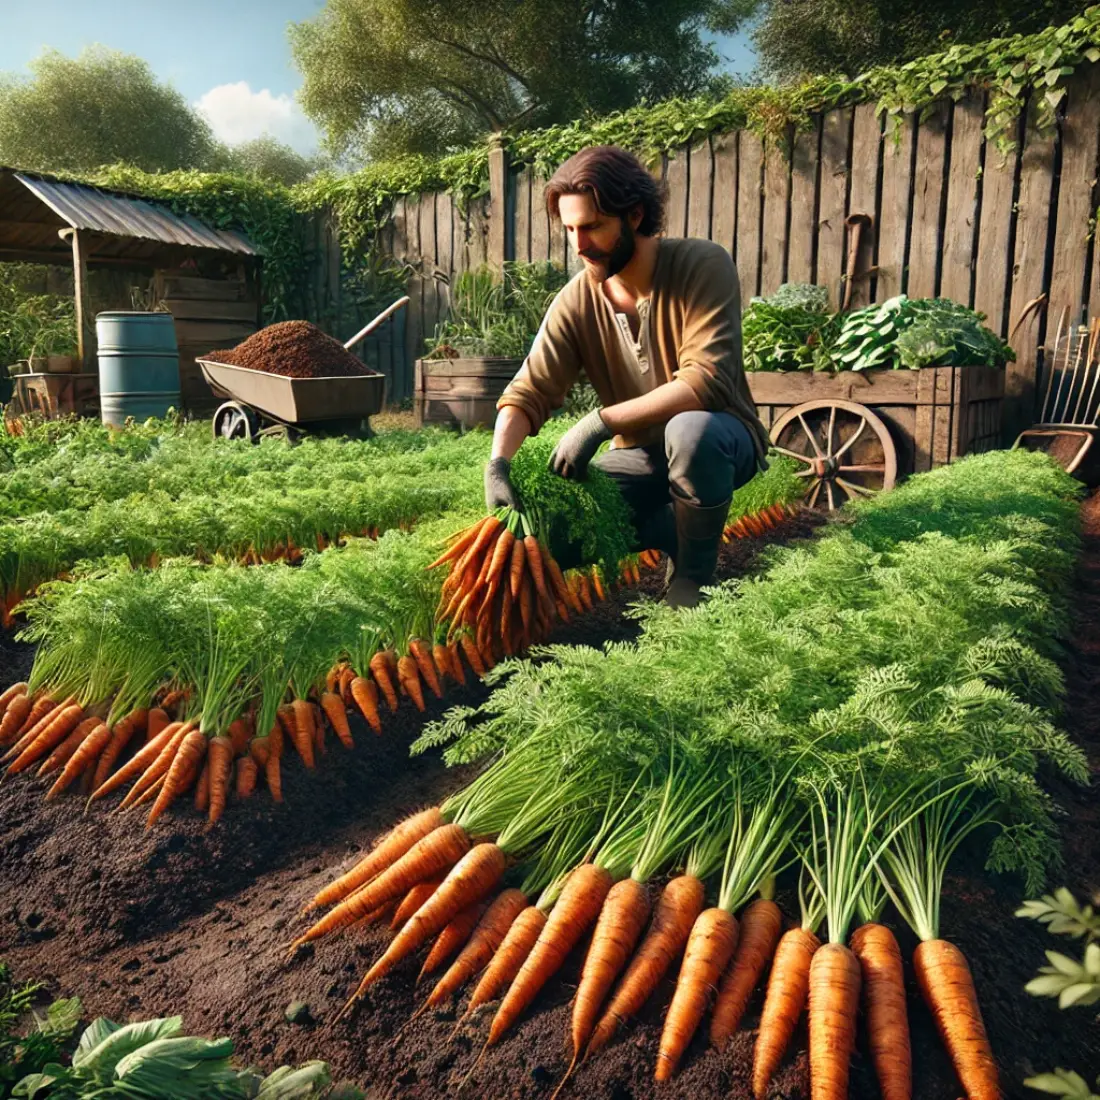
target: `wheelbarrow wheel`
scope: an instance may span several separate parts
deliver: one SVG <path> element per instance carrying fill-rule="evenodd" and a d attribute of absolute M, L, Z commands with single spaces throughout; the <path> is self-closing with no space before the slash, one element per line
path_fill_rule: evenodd
<path fill-rule="evenodd" d="M 235 401 L 230 401 L 222 404 L 215 412 L 212 427 L 214 439 L 241 439 L 257 442 L 259 434 L 259 421 L 254 411 L 246 405 Z"/>
<path fill-rule="evenodd" d="M 832 512 L 849 500 L 872 496 L 893 487 L 897 473 L 897 453 L 889 430 L 881 419 L 865 405 L 845 400 L 817 400 L 796 406 L 781 416 L 772 427 L 771 437 L 774 450 L 798 462 L 797 477 L 809 479 L 805 500 L 806 506 Z"/>

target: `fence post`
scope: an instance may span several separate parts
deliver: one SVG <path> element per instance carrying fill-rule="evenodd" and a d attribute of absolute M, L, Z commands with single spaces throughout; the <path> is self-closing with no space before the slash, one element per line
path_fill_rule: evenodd
<path fill-rule="evenodd" d="M 506 233 L 508 166 L 503 134 L 495 133 L 490 136 L 489 165 L 490 201 L 487 249 L 487 263 L 497 276 L 502 274 L 506 255 Z"/>

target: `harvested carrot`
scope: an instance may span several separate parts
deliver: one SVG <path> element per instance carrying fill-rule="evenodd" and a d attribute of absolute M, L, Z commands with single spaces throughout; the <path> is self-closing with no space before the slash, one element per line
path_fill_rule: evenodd
<path fill-rule="evenodd" d="M 869 1044 L 883 1100 L 910 1100 L 912 1093 L 912 1060 L 902 958 L 896 939 L 890 929 L 876 922 L 868 922 L 857 928 L 850 937 L 850 945 L 861 967 Z"/>
<path fill-rule="evenodd" d="M 234 757 L 243 755 L 247 752 L 250 739 L 252 735 L 252 724 L 247 718 L 241 717 L 231 722 L 227 731 L 233 750 Z"/>
<path fill-rule="evenodd" d="M 8 705 L 0 722 L 0 746 L 6 745 L 15 738 L 18 730 L 23 724 L 32 710 L 33 702 L 30 696 L 24 694 L 15 696 Z"/>
<path fill-rule="evenodd" d="M 703 908 L 705 891 L 702 882 L 693 875 L 683 875 L 670 880 L 662 892 L 653 920 L 640 948 L 631 961 L 617 990 L 588 1043 L 588 1055 L 594 1054 L 608 1043 L 620 1025 L 637 1014 L 686 945 L 693 926 Z"/>
<path fill-rule="evenodd" d="M 191 723 L 176 723 L 171 737 L 161 751 L 139 778 L 120 804 L 118 810 L 125 810 L 135 804 L 140 804 L 141 796 L 150 790 L 153 785 L 166 776 L 183 740 L 191 730 Z M 168 729 L 173 729 L 171 725 Z"/>
<path fill-rule="evenodd" d="M 465 674 L 461 658 L 460 647 L 459 642 L 454 642 L 446 646 L 450 659 L 450 666 L 457 682 L 462 686 L 466 684 Z"/>
<path fill-rule="evenodd" d="M 478 650 L 473 638 L 467 632 L 460 636 L 459 642 L 474 673 L 479 678 L 483 678 L 487 671 L 485 663 L 481 654 Z"/>
<path fill-rule="evenodd" d="M 343 875 L 315 895 L 305 910 L 328 906 L 342 900 L 354 891 L 371 880 L 402 856 L 418 841 L 445 823 L 438 807 L 431 807 L 407 817 L 387 833 L 368 854 Z"/>
<path fill-rule="evenodd" d="M 437 670 L 432 651 L 422 639 L 414 638 L 409 641 L 409 651 L 416 663 L 420 673 L 434 695 L 438 698 L 443 698 L 443 691 L 439 676 L 441 670 Z"/>
<path fill-rule="evenodd" d="M 357 673 L 350 666 L 346 666 L 341 669 L 338 683 L 339 693 L 345 704 L 350 704 L 352 700 L 350 688 L 352 683 L 357 677 Z"/>
<path fill-rule="evenodd" d="M 92 790 L 95 790 L 105 782 L 118 758 L 136 734 L 144 728 L 151 712 L 139 708 L 131 712 L 119 721 L 112 729 L 110 738 L 98 759 L 92 783 Z"/>
<path fill-rule="evenodd" d="M 390 931 L 399 931 L 433 895 L 438 889 L 445 876 L 439 875 L 413 885 L 395 908 L 390 925 Z"/>
<path fill-rule="evenodd" d="M 487 1045 L 492 1045 L 514 1024 L 548 980 L 557 972 L 566 956 L 596 919 L 612 884 L 612 879 L 608 870 L 587 862 L 572 872 L 562 889 L 561 894 L 535 944 L 501 1003 L 490 1029 Z"/>
<path fill-rule="evenodd" d="M 306 700 L 297 698 L 290 704 L 293 720 L 287 731 L 306 768 L 311 769 L 315 768 L 314 743 L 314 724 L 312 710 Z"/>
<path fill-rule="evenodd" d="M 285 736 L 281 723 L 275 721 L 268 735 L 269 746 L 267 758 L 264 765 L 265 775 L 269 790 L 274 801 L 282 802 L 281 771 L 281 758 L 284 746 Z"/>
<path fill-rule="evenodd" d="M 669 1080 L 673 1075 L 706 1010 L 710 997 L 735 950 L 738 937 L 738 922 L 726 909 L 718 907 L 704 910 L 696 920 L 688 940 L 676 988 L 663 1027 L 657 1059 L 655 1078 L 658 1082 Z"/>
<path fill-rule="evenodd" d="M 231 740 L 224 736 L 216 736 L 210 740 L 208 752 L 209 774 L 209 807 L 208 820 L 212 823 L 218 822 L 224 810 L 227 799 L 230 776 L 234 757 L 234 750 Z"/>
<path fill-rule="evenodd" d="M 333 666 L 326 674 L 325 681 L 326 691 L 330 693 L 336 692 L 338 688 L 339 679 L 343 666 L 338 664 Z"/>
<path fill-rule="evenodd" d="M 248 748 L 248 755 L 250 755 L 259 768 L 265 767 L 270 751 L 270 735 L 263 735 L 265 736 L 254 737 L 250 740 Z"/>
<path fill-rule="evenodd" d="M 525 550 L 531 573 L 539 599 L 548 608 L 553 607 L 553 601 L 547 588 L 542 550 L 535 535 L 527 535 L 524 539 Z"/>
<path fill-rule="evenodd" d="M 576 573 L 577 581 L 577 590 L 582 603 L 586 611 L 591 612 L 594 608 L 594 602 L 588 577 L 585 573 Z"/>
<path fill-rule="evenodd" d="M 4 712 L 15 697 L 26 694 L 28 686 L 26 681 L 14 683 L 4 691 L 0 696 L 0 715 Z"/>
<path fill-rule="evenodd" d="M 386 653 L 380 651 L 372 656 L 369 663 L 369 669 L 387 702 L 391 713 L 397 711 L 398 701 L 397 694 Z"/>
<path fill-rule="evenodd" d="M 931 939 L 920 943 L 914 953 L 913 961 L 919 988 L 931 1012 L 969 1100 L 1000 1100 L 1001 1094 L 996 1067 L 982 1018 L 970 969 L 961 951 L 947 940 Z"/>
<path fill-rule="evenodd" d="M 443 1003 L 482 970 L 497 951 L 515 920 L 527 907 L 526 895 L 519 889 L 512 888 L 504 891 L 496 898 L 482 916 L 465 946 L 447 971 L 433 989 L 427 1000 L 427 1007 L 435 1007 Z"/>
<path fill-rule="evenodd" d="M 425 702 L 418 668 L 414 658 L 403 656 L 397 660 L 399 683 L 421 713 L 425 710 Z"/>
<path fill-rule="evenodd" d="M 569 589 L 559 565 L 553 557 L 549 557 L 545 564 L 546 568 L 557 602 L 567 605 L 571 603 Z M 564 621 L 569 621 L 567 614 Z"/>
<path fill-rule="evenodd" d="M 607 595 L 604 589 L 598 566 L 592 566 L 591 579 L 596 598 L 602 603 L 606 601 Z"/>
<path fill-rule="evenodd" d="M 469 849 L 470 842 L 465 830 L 453 823 L 435 829 L 418 841 L 390 866 L 357 892 L 343 901 L 310 928 L 291 945 L 292 952 L 302 945 L 343 927 L 393 898 L 401 897 L 413 886 L 453 867 Z"/>
<path fill-rule="evenodd" d="M 435 643 L 431 648 L 431 654 L 434 667 L 438 670 L 440 685 L 442 692 L 444 677 L 449 676 L 453 679 L 457 679 L 451 666 L 450 659 L 450 654 L 446 646 L 440 643 Z"/>
<path fill-rule="evenodd" d="M 587 954 L 574 1001 L 572 1020 L 572 1036 L 575 1061 L 580 1056 L 592 1034 L 601 1010 L 615 980 L 626 964 L 650 916 L 650 902 L 646 886 L 632 878 L 626 878 L 612 886 L 603 904 Z"/>
<path fill-rule="evenodd" d="M 208 749 L 209 739 L 199 730 L 191 728 L 185 736 L 176 752 L 166 773 L 164 782 L 155 803 L 146 820 L 146 828 L 151 827 L 178 796 L 184 792 L 197 776 Z"/>
<path fill-rule="evenodd" d="M 81 722 L 83 718 L 83 707 L 76 703 L 50 713 L 56 715 L 24 749 L 8 767 L 8 774 L 18 774 L 46 755 L 54 748 L 65 740 Z"/>
<path fill-rule="evenodd" d="M 243 756 L 236 761 L 236 796 L 242 800 L 249 798 L 254 792 L 258 774 L 258 766 L 256 760 L 251 756 Z"/>
<path fill-rule="evenodd" d="M 466 944 L 487 908 L 485 902 L 479 902 L 467 908 L 452 918 L 439 934 L 432 946 L 417 977 L 417 984 L 426 976 L 433 973 Z"/>
<path fill-rule="evenodd" d="M 65 764 L 59 776 L 45 797 L 47 801 L 52 800 L 63 791 L 83 772 L 90 767 L 91 763 L 110 741 L 112 736 L 111 731 L 103 722 L 97 719 L 97 723 L 84 739 L 73 754 Z"/>
<path fill-rule="evenodd" d="M 317 755 L 325 755 L 327 751 L 325 732 L 324 712 L 318 703 L 310 702 L 308 704 L 311 712 L 314 750 Z"/>
<path fill-rule="evenodd" d="M 381 722 L 378 704 L 378 690 L 375 681 L 360 677 L 355 677 L 351 682 L 350 689 L 351 695 L 360 712 L 376 734 L 381 734 Z"/>
<path fill-rule="evenodd" d="M 809 988 L 809 1050 L 812 1097 L 816 1100 L 847 1100 L 851 1057 L 854 1051 L 861 979 L 859 961 L 848 947 L 840 943 L 828 942 L 815 952 L 811 962 Z"/>
<path fill-rule="evenodd" d="M 434 569 L 448 562 L 461 558 L 474 543 L 490 517 L 486 517 L 462 531 L 449 548 L 427 567 L 427 569 Z"/>
<path fill-rule="evenodd" d="M 20 756 L 50 725 L 64 710 L 76 702 L 75 697 L 71 696 L 58 706 L 51 698 L 40 710 L 39 705 L 42 700 L 36 701 L 17 735 L 17 739 L 0 760 L 0 762 L 8 762 Z"/>
<path fill-rule="evenodd" d="M 35 698 L 30 709 L 17 729 L 15 736 L 21 739 L 28 734 L 40 732 L 40 723 L 53 711 L 60 705 L 50 696 L 46 695 Z M 70 703 L 76 700 L 69 698 L 62 706 Z"/>
<path fill-rule="evenodd" d="M 526 552 L 523 540 L 518 538 L 513 541 L 511 549 L 511 557 L 508 570 L 509 574 L 509 590 L 514 602 L 518 596 L 519 589 L 524 577 L 526 562 Z"/>
<path fill-rule="evenodd" d="M 340 696 L 334 692 L 324 692 L 321 697 L 321 706 L 325 715 L 343 746 L 348 749 L 355 748 L 349 725 L 346 708 Z"/>
<path fill-rule="evenodd" d="M 69 735 L 51 751 L 37 771 L 37 775 L 46 775 L 63 768 L 84 740 L 103 720 L 95 715 L 79 722 Z"/>
<path fill-rule="evenodd" d="M 208 753 L 207 758 L 202 767 L 195 787 L 194 808 L 200 813 L 207 813 L 210 803 L 210 758 Z"/>
<path fill-rule="evenodd" d="M 756 1100 L 763 1100 L 769 1084 L 785 1053 L 807 1000 L 812 957 L 821 945 L 818 937 L 806 928 L 798 927 L 790 930 L 781 937 L 776 950 L 754 1051 L 753 1072 L 753 1090 Z"/>
<path fill-rule="evenodd" d="M 160 707 L 154 707 L 148 711 L 146 726 L 146 743 L 152 741 L 172 720 L 166 711 Z"/>
<path fill-rule="evenodd" d="M 180 727 L 182 723 L 170 723 L 151 740 L 125 765 L 94 789 L 89 799 L 89 803 L 97 800 L 114 791 L 139 774 L 154 761 Z"/>
<path fill-rule="evenodd" d="M 714 1008 L 710 1028 L 710 1042 L 720 1050 L 724 1050 L 729 1040 L 737 1030 L 752 995 L 775 951 L 782 929 L 782 914 L 773 900 L 758 897 L 746 909 L 742 916 L 738 943 L 731 966 L 723 979 Z"/>
<path fill-rule="evenodd" d="M 546 926 L 548 918 L 543 909 L 533 905 L 524 909 L 511 924 L 499 948 L 486 967 L 471 997 L 464 1018 L 481 1006 L 497 998 L 516 978 Z"/>

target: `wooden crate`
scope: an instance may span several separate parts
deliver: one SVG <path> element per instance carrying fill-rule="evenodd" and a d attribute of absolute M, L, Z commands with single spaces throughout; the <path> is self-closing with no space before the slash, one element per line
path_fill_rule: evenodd
<path fill-rule="evenodd" d="M 1000 447 L 1005 384 L 1005 370 L 994 366 L 926 367 L 916 371 L 877 369 L 864 372 L 750 372 L 747 376 L 759 416 L 768 428 L 793 406 L 816 400 L 847 400 L 867 406 L 887 424 L 898 452 L 898 475 L 926 471 L 967 454 Z"/>
<path fill-rule="evenodd" d="M 429 424 L 459 424 L 468 428 L 480 425 L 491 427 L 495 421 L 497 400 L 522 365 L 522 359 L 502 358 L 461 358 L 445 360 L 416 360 L 414 406 L 418 426 Z"/>
<path fill-rule="evenodd" d="M 38 414 L 47 419 L 69 416 L 99 416 L 99 379 L 96 373 L 34 373 L 15 376 L 14 391 L 9 412 L 14 415 Z"/>

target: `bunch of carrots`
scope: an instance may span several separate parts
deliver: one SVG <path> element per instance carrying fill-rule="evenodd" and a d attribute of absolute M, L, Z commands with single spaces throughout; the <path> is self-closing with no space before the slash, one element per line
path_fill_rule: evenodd
<path fill-rule="evenodd" d="M 760 537 L 797 513 L 797 506 L 782 501 L 778 501 L 754 512 L 744 514 L 728 525 L 723 532 L 723 541 L 728 543 L 737 538 L 750 537 Z"/>

